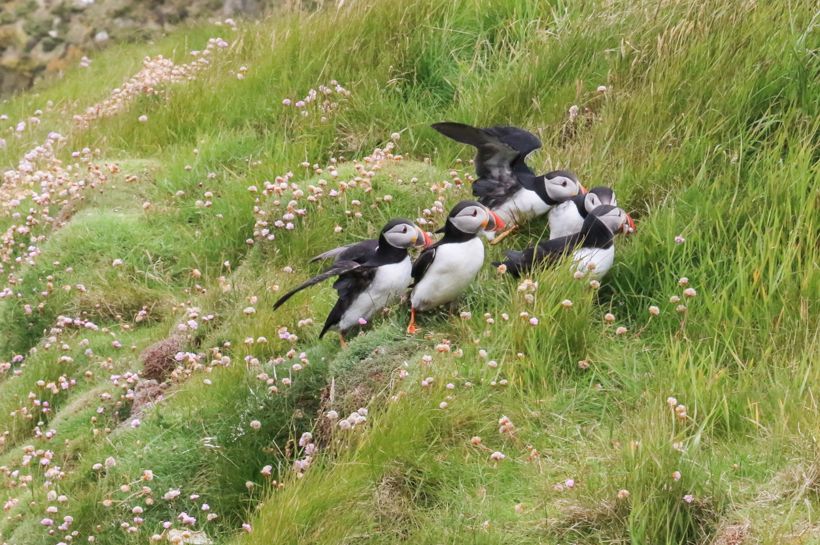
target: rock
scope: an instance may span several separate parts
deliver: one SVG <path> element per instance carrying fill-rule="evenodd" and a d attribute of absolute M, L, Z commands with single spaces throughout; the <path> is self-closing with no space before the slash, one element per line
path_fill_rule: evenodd
<path fill-rule="evenodd" d="M 153 0 L 149 2 L 135 2 L 131 0 L 3 0 L 0 4 L 0 96 L 28 87 L 38 78 L 53 73 L 61 73 L 82 57 L 82 53 L 124 40 L 135 41 L 148 40 L 189 20 L 235 16 L 250 17 L 263 14 L 264 6 L 278 4 L 270 0 Z"/>
<path fill-rule="evenodd" d="M 168 532 L 167 538 L 170 543 L 175 543 L 191 545 L 210 545 L 214 542 L 203 531 L 197 531 L 170 529 Z"/>

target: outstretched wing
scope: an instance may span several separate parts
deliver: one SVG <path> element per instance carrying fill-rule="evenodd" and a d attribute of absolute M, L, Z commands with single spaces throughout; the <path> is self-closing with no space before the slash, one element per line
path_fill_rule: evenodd
<path fill-rule="evenodd" d="M 477 156 L 475 162 L 478 177 L 495 177 L 498 173 L 509 172 L 526 172 L 533 174 L 524 161 L 525 157 L 533 151 L 541 147 L 541 142 L 536 136 L 523 129 L 507 126 L 499 126 L 483 129 L 460 123 L 452 122 L 444 122 L 431 125 L 435 130 L 456 141 L 477 147 Z"/>
<path fill-rule="evenodd" d="M 314 262 L 322 260 L 333 259 L 336 261 L 354 261 L 363 263 L 371 257 L 378 247 L 378 240 L 374 239 L 369 239 L 356 243 L 350 244 L 329 250 L 312 258 L 309 262 Z"/>
<path fill-rule="evenodd" d="M 478 179 L 473 185 L 473 193 L 482 204 L 491 208 L 497 207 L 529 181 L 535 175 L 526 164 L 525 159 L 528 154 L 541 147 L 541 142 L 536 136 L 520 128 L 505 126 L 500 126 L 483 129 L 464 124 L 451 122 L 444 122 L 431 125 L 434 129 L 454 140 L 477 148 L 475 163 Z"/>
<path fill-rule="evenodd" d="M 274 304 L 273 309 L 277 309 L 294 295 L 305 288 L 312 286 L 332 277 L 349 273 L 365 266 L 355 261 L 337 261 L 330 268 L 306 281 L 286 293 Z"/>

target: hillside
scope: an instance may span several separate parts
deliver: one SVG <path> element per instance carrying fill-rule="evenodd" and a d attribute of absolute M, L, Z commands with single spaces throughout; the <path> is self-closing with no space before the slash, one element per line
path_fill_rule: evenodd
<path fill-rule="evenodd" d="M 816 394 L 820 379 L 820 205 L 817 134 L 820 123 L 816 16 L 807 4 L 701 0 L 626 2 L 350 0 L 313 14 L 285 12 L 261 22 L 194 27 L 151 44 L 113 46 L 59 80 L 0 104 L 0 163 L 4 171 L 0 202 L 0 544 L 273 543 L 803 544 L 820 542 L 820 418 Z M 333 246 L 373 236 L 391 216 L 416 219 L 433 232 L 453 204 L 470 195 L 472 152 L 431 130 L 429 123 L 446 119 L 528 127 L 545 143 L 529 160 L 536 170 L 571 168 L 587 186 L 610 185 L 639 225 L 637 235 L 617 241 L 616 265 L 598 287 L 555 268 L 518 282 L 487 265 L 455 309 L 420 315 L 421 335 L 405 336 L 409 310 L 397 305 L 342 349 L 334 336 L 316 338 L 336 296 L 329 283 L 302 293 L 274 313 L 276 297 L 321 269 L 308 258 Z M 499 245 L 521 249 L 543 233 L 545 223 L 536 221 Z M 488 262 L 505 248 L 491 247 Z"/>

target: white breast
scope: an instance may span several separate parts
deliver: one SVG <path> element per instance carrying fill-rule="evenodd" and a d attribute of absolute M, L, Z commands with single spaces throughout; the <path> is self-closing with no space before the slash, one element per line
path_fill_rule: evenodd
<path fill-rule="evenodd" d="M 549 225 L 550 231 L 549 235 L 550 239 L 558 238 L 574 234 L 580 232 L 583 225 L 584 220 L 581 216 L 574 202 L 570 201 L 566 201 L 549 209 Z"/>
<path fill-rule="evenodd" d="M 520 189 L 509 199 L 499 207 L 493 210 L 506 222 L 510 224 L 523 223 L 533 218 L 544 214 L 549 210 L 551 206 L 542 200 L 536 192 L 526 189 Z"/>
<path fill-rule="evenodd" d="M 369 321 L 375 312 L 379 311 L 385 307 L 394 299 L 401 295 L 411 283 L 411 275 L 412 265 L 409 256 L 400 262 L 379 267 L 373 279 L 367 289 L 356 298 L 344 313 L 338 325 L 339 330 L 344 331 L 359 324 L 361 318 Z"/>
<path fill-rule="evenodd" d="M 484 247 L 482 241 L 478 238 L 474 238 L 466 242 L 443 244 L 436 249 L 435 258 L 420 282 L 416 284 L 411 295 L 411 303 L 415 309 L 421 311 L 436 307 L 453 301 L 464 292 L 482 267 L 484 260 Z"/>
<path fill-rule="evenodd" d="M 520 189 L 509 199 L 500 206 L 492 210 L 510 227 L 517 224 L 524 223 L 535 217 L 541 216 L 549 211 L 552 206 L 545 202 L 533 191 L 526 189 Z M 494 239 L 496 233 L 488 230 L 483 233 L 488 240 Z"/>
<path fill-rule="evenodd" d="M 605 249 L 595 248 L 583 248 L 576 250 L 573 254 L 573 269 L 580 272 L 589 273 L 590 277 L 597 279 L 601 279 L 611 268 L 614 264 L 615 248 L 614 244 Z"/>

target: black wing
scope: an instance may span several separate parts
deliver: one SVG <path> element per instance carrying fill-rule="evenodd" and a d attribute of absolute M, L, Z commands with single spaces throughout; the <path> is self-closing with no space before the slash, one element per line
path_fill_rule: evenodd
<path fill-rule="evenodd" d="M 341 275 L 333 286 L 336 290 L 338 294 L 338 298 L 334 306 L 331 310 L 320 333 L 319 338 L 322 338 L 327 331 L 341 320 L 347 310 L 360 294 L 365 291 L 372 281 L 377 271 L 377 267 L 373 266 L 363 265 Z"/>
<path fill-rule="evenodd" d="M 535 175 L 525 163 L 526 155 L 541 147 L 541 142 L 536 136 L 522 129 L 514 127 L 501 126 L 482 129 L 459 123 L 445 122 L 432 125 L 434 129 L 459 142 L 471 145 L 477 148 L 475 163 L 478 179 L 473 185 L 473 193 L 482 204 L 491 208 L 496 208 L 527 183 L 523 184 L 520 177 L 528 181 Z"/>
<path fill-rule="evenodd" d="M 501 263 L 493 263 L 497 265 L 504 264 L 508 272 L 516 276 L 528 271 L 540 264 L 553 265 L 572 252 L 583 240 L 582 235 L 578 233 L 572 235 L 539 242 L 536 246 L 520 251 L 506 251 L 506 259 Z"/>
<path fill-rule="evenodd" d="M 374 239 L 369 239 L 356 243 L 350 244 L 329 250 L 312 258 L 309 262 L 314 262 L 333 258 L 335 262 L 342 261 L 355 261 L 359 263 L 364 263 L 373 255 L 378 247 L 378 240 Z"/>
<path fill-rule="evenodd" d="M 421 252 L 413 264 L 411 273 L 413 280 L 415 286 L 423 277 L 429 268 L 435 258 L 438 243 Z"/>
<path fill-rule="evenodd" d="M 295 294 L 304 289 L 334 276 L 348 274 L 364 266 L 356 261 L 337 261 L 330 268 L 308 280 L 286 293 L 274 304 L 273 309 L 277 309 Z"/>

